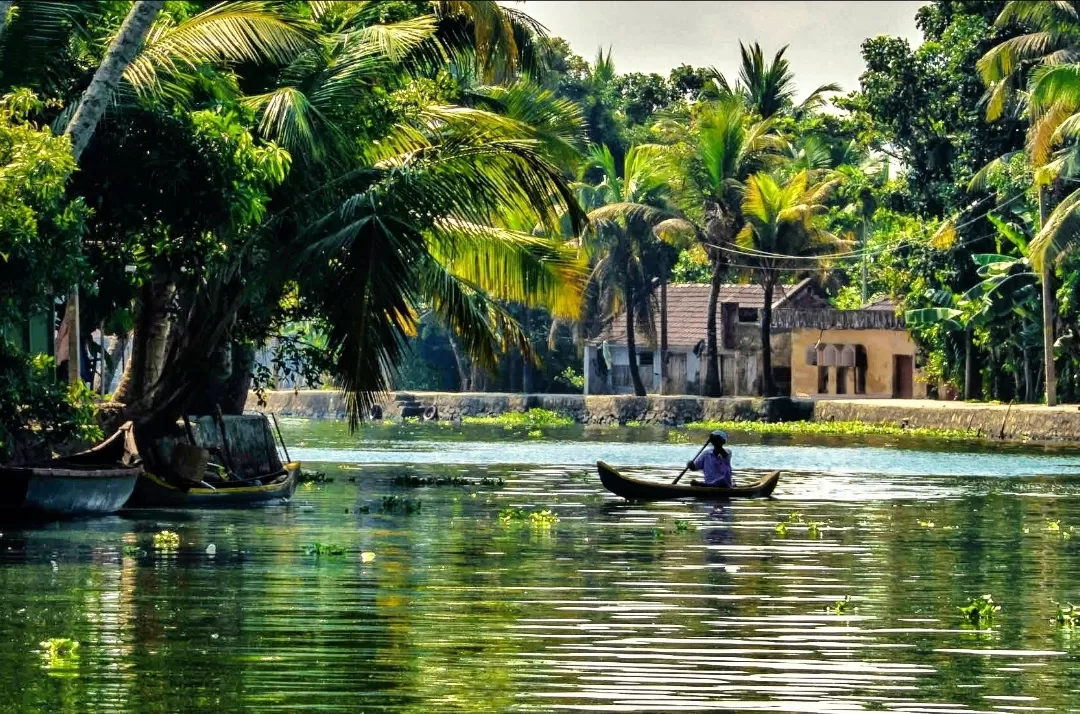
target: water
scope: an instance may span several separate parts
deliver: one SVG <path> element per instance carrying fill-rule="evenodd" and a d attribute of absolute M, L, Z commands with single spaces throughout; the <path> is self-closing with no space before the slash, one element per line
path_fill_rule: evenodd
<path fill-rule="evenodd" d="M 478 432 L 424 428 L 369 431 L 355 437 L 333 423 L 283 422 L 293 458 L 319 459 L 332 482 L 302 487 L 288 506 L 221 512 L 147 511 L 8 533 L 0 541 L 0 712 L 325 712 L 684 711 L 897 712 L 1080 711 L 1080 635 L 1055 623 L 1058 602 L 1080 601 L 1080 537 L 1065 537 L 1079 521 L 1080 459 L 1075 452 L 957 446 L 901 450 L 886 441 L 736 440 L 736 466 L 790 468 L 771 501 L 742 501 L 718 508 L 694 503 L 627 504 L 601 490 L 590 464 L 598 458 L 639 467 L 681 464 L 697 445 L 659 442 L 670 435 L 646 432 L 560 432 L 557 439 L 476 442 Z M 1002 606 L 990 628 L 968 627 L 957 607 L 987 592 Z M 561 519 L 548 527 L 499 522 L 501 510 L 550 508 Z M 407 476 L 462 475 L 474 484 L 407 489 L 392 479 Z M 183 544 L 175 554 L 155 551 L 151 538 L 163 528 L 179 532 Z M 379 511 L 386 494 L 422 501 L 418 513 Z M 72 656 L 50 656 L 40 642 L 67 637 L 80 643 Z M 307 555 L 315 542 L 344 546 L 344 556 Z M 802 514 L 783 537 L 774 526 L 795 511 Z M 504 479 L 502 487 L 477 485 L 484 476 Z M 809 521 L 820 522 L 820 538 L 809 537 Z"/>

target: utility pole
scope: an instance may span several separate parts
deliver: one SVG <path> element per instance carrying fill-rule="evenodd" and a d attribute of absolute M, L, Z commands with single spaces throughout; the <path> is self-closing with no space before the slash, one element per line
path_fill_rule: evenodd
<path fill-rule="evenodd" d="M 864 211 L 862 222 L 862 244 L 861 267 L 861 302 L 864 307 L 868 300 L 868 271 L 867 256 L 869 223 Z"/>

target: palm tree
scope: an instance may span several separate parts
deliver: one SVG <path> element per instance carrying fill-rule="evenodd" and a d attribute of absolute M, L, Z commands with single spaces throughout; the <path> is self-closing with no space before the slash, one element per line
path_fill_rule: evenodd
<path fill-rule="evenodd" d="M 1040 277 L 1042 289 L 1044 367 L 1047 405 L 1052 406 L 1057 402 L 1054 356 L 1054 315 L 1053 261 L 1062 249 L 1075 238 L 1077 218 L 1073 216 L 1080 207 L 1080 192 L 1076 192 L 1059 203 L 1052 213 L 1046 186 L 1057 183 L 1062 173 L 1075 165 L 1075 145 L 1054 155 L 1054 148 L 1064 140 L 1080 137 L 1080 65 L 1076 61 L 1080 48 L 1080 5 L 1072 0 L 1057 2 L 1033 2 L 1029 0 L 1009 0 L 995 22 L 1000 28 L 1015 23 L 1032 28 L 1032 32 L 1003 41 L 987 52 L 978 62 L 978 68 L 987 87 L 987 118 L 992 121 L 1003 115 L 1009 99 L 1021 89 L 1026 89 L 1029 126 L 1027 153 L 1038 185 L 1040 230 L 1031 244 L 1030 258 Z M 980 184 L 984 174 L 980 172 L 972 181 L 973 187 Z"/>
<path fill-rule="evenodd" d="M 645 397 L 646 389 L 639 374 L 636 350 L 636 329 L 641 328 L 655 335 L 652 306 L 656 278 L 664 278 L 674 262 L 670 249 L 657 237 L 657 231 L 666 222 L 670 228 L 678 219 L 668 203 L 672 176 L 669 163 L 664 160 L 665 148 L 654 145 L 639 145 L 629 149 L 620 168 L 608 147 L 593 147 L 590 152 L 590 165 L 602 171 L 603 179 L 597 186 L 583 187 L 582 203 L 588 210 L 589 228 L 583 238 L 582 246 L 592 265 L 590 280 L 596 286 L 601 304 L 610 318 L 624 311 L 630 373 L 635 395 Z"/>
<path fill-rule="evenodd" d="M 741 64 L 738 81 L 733 85 L 715 68 L 711 69 L 711 83 L 703 94 L 704 98 L 740 97 L 748 109 L 765 120 L 786 112 L 797 118 L 825 105 L 825 93 L 842 91 L 840 86 L 834 83 L 825 84 L 814 90 L 798 106 L 794 102 L 795 90 L 794 75 L 788 61 L 784 56 L 788 46 L 780 48 L 771 62 L 766 61 L 759 43 L 746 46 L 740 41 Z"/>
<path fill-rule="evenodd" d="M 835 179 L 811 184 L 809 172 L 803 170 L 782 182 L 766 172 L 752 175 L 747 184 L 742 209 L 746 222 L 736 239 L 738 245 L 755 265 L 755 272 L 764 289 L 761 324 L 763 396 L 775 396 L 776 389 L 772 371 L 771 334 L 772 303 L 775 288 L 783 271 L 810 267 L 813 258 L 833 253 L 844 243 L 818 225 L 817 217 L 828 209 L 824 203 L 839 181 Z"/>
<path fill-rule="evenodd" d="M 679 201 L 685 213 L 694 218 L 701 227 L 699 234 L 712 266 L 707 323 L 707 354 L 705 395 L 720 396 L 722 391 L 719 368 L 719 348 L 717 336 L 717 311 L 720 289 L 727 272 L 729 254 L 734 247 L 734 239 L 743 227 L 742 206 L 745 180 L 754 173 L 766 169 L 781 157 L 786 143 L 776 132 L 773 120 L 755 120 L 738 99 L 731 97 L 698 107 L 688 135 L 683 137 L 678 147 L 681 172 Z"/>

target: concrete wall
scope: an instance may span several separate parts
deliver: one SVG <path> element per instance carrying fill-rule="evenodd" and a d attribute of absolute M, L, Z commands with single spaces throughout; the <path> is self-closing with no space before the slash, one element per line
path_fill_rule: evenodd
<path fill-rule="evenodd" d="M 1080 442 L 1080 412 L 1075 405 L 1052 408 L 1036 405 L 991 405 L 919 400 L 872 399 L 830 400 L 735 398 L 711 399 L 687 396 L 652 396 L 641 398 L 626 396 L 538 395 L 487 393 L 413 393 L 392 395 L 386 404 L 388 416 L 395 399 L 414 399 L 422 404 L 437 406 L 440 419 L 456 419 L 464 416 L 491 415 L 537 407 L 567 415 L 582 423 L 615 424 L 631 421 L 673 425 L 707 419 L 855 421 L 944 429 L 975 429 L 987 437 L 1023 440 Z M 345 416 L 344 401 L 337 392 L 321 390 L 267 392 L 267 406 L 259 407 L 253 394 L 249 397 L 248 410 L 269 411 L 280 415 L 319 418 L 341 418 Z"/>
<path fill-rule="evenodd" d="M 791 333 L 790 353 L 792 374 L 792 396 L 799 398 L 812 397 L 816 399 L 837 398 L 837 372 L 835 367 L 830 367 L 828 394 L 818 394 L 818 366 L 807 364 L 806 350 L 819 341 L 823 344 L 840 344 L 860 345 L 865 348 L 867 360 L 866 395 L 855 395 L 855 369 L 847 368 L 847 390 L 839 398 L 847 399 L 860 397 L 871 398 L 891 398 L 893 394 L 894 355 L 910 355 L 914 365 L 916 346 L 905 330 L 838 330 L 794 329 Z M 917 367 L 913 372 L 913 399 L 924 399 L 926 395 L 926 385 Z"/>

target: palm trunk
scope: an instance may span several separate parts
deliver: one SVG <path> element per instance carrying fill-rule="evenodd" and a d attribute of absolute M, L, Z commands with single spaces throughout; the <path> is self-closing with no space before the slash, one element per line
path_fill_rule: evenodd
<path fill-rule="evenodd" d="M 629 365 L 634 394 L 639 397 L 646 397 L 646 391 L 641 379 L 638 368 L 634 327 L 634 295 L 632 286 L 626 286 L 625 291 L 627 345 Z"/>
<path fill-rule="evenodd" d="M 94 75 L 89 86 L 84 92 L 74 113 L 64 132 L 71 140 L 73 154 L 77 163 L 88 144 L 104 112 L 109 101 L 119 84 L 124 72 L 133 60 L 155 19 L 164 6 L 164 0 L 137 0 L 129 12 Z"/>
<path fill-rule="evenodd" d="M 144 398 L 147 392 L 161 374 L 169 330 L 169 308 L 173 295 L 173 287 L 160 277 L 151 279 L 140 290 L 140 299 L 132 342 L 132 352 L 113 399 L 121 404 L 132 404 Z"/>
<path fill-rule="evenodd" d="M 724 273 L 723 263 L 714 259 L 711 280 L 707 319 L 706 377 L 704 395 L 711 397 L 718 397 L 722 395 L 722 388 L 719 367 L 719 353 L 717 337 L 717 312 L 720 290 Z"/>
<path fill-rule="evenodd" d="M 1047 406 L 1056 406 L 1057 400 L 1054 355 L 1054 302 L 1052 261 L 1044 259 L 1041 276 L 1042 288 L 1042 303 L 1044 362 L 1046 397 Z M 1048 199 L 1045 186 L 1040 185 L 1039 192 L 1040 228 L 1044 226 L 1049 213 Z"/>
<path fill-rule="evenodd" d="M 660 394 L 666 394 L 668 386 L 668 371 L 667 367 L 668 353 L 668 319 L 667 296 L 667 279 L 665 275 L 661 282 L 660 289 Z"/>
<path fill-rule="evenodd" d="M 965 357 L 964 380 L 964 390 L 963 397 L 965 401 L 973 399 L 974 383 L 973 356 L 973 340 L 970 326 L 965 332 Z"/>
<path fill-rule="evenodd" d="M 459 391 L 464 392 L 469 391 L 469 376 L 467 373 L 464 361 L 453 335 L 448 333 L 448 339 L 454 359 L 459 378 Z"/>
<path fill-rule="evenodd" d="M 1034 401 L 1034 396 L 1033 383 L 1031 370 L 1030 347 L 1023 347 L 1023 369 L 1024 391 L 1024 401 L 1029 403 Z"/>
<path fill-rule="evenodd" d="M 772 304 L 776 276 L 770 273 L 765 276 L 764 286 L 763 305 L 761 320 L 762 362 L 762 394 L 766 397 L 775 397 L 776 390 L 772 370 L 771 339 L 771 326 Z"/>
<path fill-rule="evenodd" d="M 2 37 L 6 24 L 8 15 L 11 9 L 13 3 L 12 0 L 0 0 L 0 37 Z"/>
<path fill-rule="evenodd" d="M 522 392 L 528 395 L 532 390 L 532 370 L 531 359 L 523 353 L 522 358 Z M 527 339 L 531 339 L 529 336 L 531 326 L 530 321 L 531 313 L 529 308 L 525 306 L 523 320 L 523 330 Z"/>

